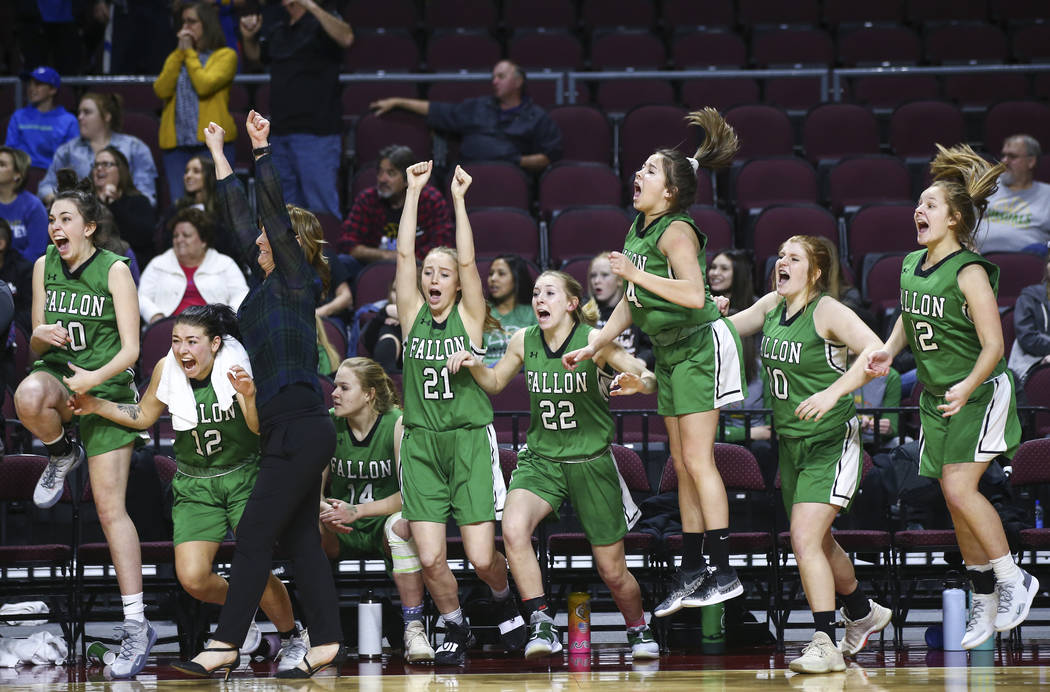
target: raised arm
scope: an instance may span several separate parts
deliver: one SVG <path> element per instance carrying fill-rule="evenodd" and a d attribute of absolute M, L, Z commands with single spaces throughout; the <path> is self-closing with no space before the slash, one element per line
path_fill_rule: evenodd
<path fill-rule="evenodd" d="M 154 368 L 148 388 L 137 403 L 123 403 L 119 404 L 87 394 L 79 394 L 72 397 L 70 405 L 76 415 L 95 414 L 121 425 L 135 429 L 144 430 L 154 425 L 167 407 L 157 398 L 156 393 L 164 368 L 165 358 L 161 358 Z"/>
<path fill-rule="evenodd" d="M 397 310 L 400 318 L 402 333 L 406 337 L 424 300 L 419 288 L 415 252 L 415 234 L 417 225 L 418 205 L 422 189 L 430 178 L 433 168 L 433 161 L 415 163 L 406 170 L 407 180 L 406 198 L 399 223 L 395 280 Z"/>
<path fill-rule="evenodd" d="M 223 150 L 225 135 L 224 129 L 211 121 L 204 131 L 205 141 L 215 164 L 218 207 L 224 227 L 232 229 L 236 235 L 242 257 L 248 261 L 248 265 L 258 281 L 265 279 L 265 274 L 255 261 L 258 251 L 255 240 L 259 233 L 256 218 L 249 205 L 247 195 L 237 180 Z"/>
<path fill-rule="evenodd" d="M 605 325 L 595 334 L 590 335 L 588 346 L 575 350 L 563 355 L 562 360 L 564 367 L 573 371 L 579 361 L 593 358 L 596 352 L 600 351 L 633 323 L 629 306 L 623 296 L 614 309 Z"/>
<path fill-rule="evenodd" d="M 466 208 L 465 195 L 471 184 L 473 178 L 458 165 L 452 178 L 451 189 L 455 219 L 455 231 L 459 278 L 462 295 L 460 307 L 471 340 L 480 343 L 484 321 L 488 313 L 482 282 L 476 264 L 473 235 Z"/>
<path fill-rule="evenodd" d="M 236 392 L 237 400 L 244 415 L 247 427 L 255 434 L 259 434 L 259 420 L 256 405 L 256 389 L 251 375 L 242 367 L 234 364 L 226 374 Z"/>

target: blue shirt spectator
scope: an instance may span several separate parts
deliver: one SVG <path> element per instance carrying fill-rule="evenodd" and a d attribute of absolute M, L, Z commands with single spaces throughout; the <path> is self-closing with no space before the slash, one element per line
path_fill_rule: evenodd
<path fill-rule="evenodd" d="M 7 247 L 15 249 L 26 259 L 31 262 L 43 254 L 49 239 L 47 232 L 47 212 L 38 198 L 25 190 L 26 176 L 30 166 L 30 156 L 23 151 L 6 147 L 0 147 L 0 218 L 7 221 L 11 234 Z"/>
<path fill-rule="evenodd" d="M 60 145 L 78 135 L 77 118 L 53 101 L 60 85 L 60 75 L 50 67 L 40 66 L 24 77 L 27 84 L 26 92 L 29 104 L 15 112 L 12 116 L 7 129 L 5 145 L 26 152 L 31 158 L 31 166 L 44 169 L 49 167 L 55 152 Z"/>
<path fill-rule="evenodd" d="M 45 176 L 38 187 L 38 196 L 45 200 L 55 194 L 57 183 L 56 172 L 62 168 L 72 168 L 81 179 L 91 174 L 96 152 L 111 144 L 127 158 L 135 188 L 146 196 L 152 206 L 156 206 L 156 180 L 158 173 L 149 147 L 139 138 L 119 132 L 122 114 L 122 100 L 119 95 L 88 92 L 81 99 L 78 110 L 79 136 L 67 142 L 59 147 Z"/>

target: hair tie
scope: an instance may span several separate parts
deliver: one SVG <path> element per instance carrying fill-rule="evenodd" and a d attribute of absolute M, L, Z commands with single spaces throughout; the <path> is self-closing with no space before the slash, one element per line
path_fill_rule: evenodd
<path fill-rule="evenodd" d="M 692 157 L 686 157 L 690 164 L 695 175 L 698 172 L 699 162 L 696 158 Z"/>

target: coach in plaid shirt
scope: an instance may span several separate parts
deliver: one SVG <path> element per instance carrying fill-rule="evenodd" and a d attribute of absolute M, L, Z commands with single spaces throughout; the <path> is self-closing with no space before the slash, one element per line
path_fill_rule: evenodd
<path fill-rule="evenodd" d="M 339 660 L 342 637 L 337 597 L 329 563 L 322 550 L 318 525 L 321 473 L 335 449 L 335 431 L 317 384 L 317 355 L 314 313 L 329 271 L 320 254 L 311 265 L 297 241 L 296 221 L 308 213 L 296 207 L 286 208 L 268 146 L 269 122 L 252 110 L 245 126 L 254 146 L 260 226 L 256 224 L 245 195 L 223 153 L 223 129 L 211 122 L 204 135 L 215 162 L 218 194 L 226 225 L 236 230 L 246 257 L 256 245 L 259 254 L 255 271 L 261 281 L 243 300 L 238 315 L 242 341 L 250 357 L 257 393 L 261 449 L 260 472 L 239 524 L 228 595 L 210 645 L 188 664 L 177 664 L 180 670 L 204 676 L 238 658 L 236 646 L 245 638 L 270 572 L 275 541 L 294 556 L 298 591 L 312 646 L 300 667 L 278 672 L 277 677 L 308 677 L 318 668 Z"/>

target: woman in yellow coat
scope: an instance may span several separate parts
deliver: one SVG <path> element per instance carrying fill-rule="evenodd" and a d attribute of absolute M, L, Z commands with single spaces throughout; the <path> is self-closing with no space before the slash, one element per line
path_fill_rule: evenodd
<path fill-rule="evenodd" d="M 161 72 L 153 84 L 154 91 L 164 102 L 159 133 L 159 145 L 163 152 L 163 164 L 172 201 L 183 197 L 183 172 L 187 163 L 192 157 L 206 152 L 202 131 L 213 120 L 226 131 L 226 158 L 233 162 L 236 130 L 229 108 L 230 89 L 237 69 L 237 53 L 227 46 L 215 6 L 211 2 L 196 1 L 192 2 L 176 2 L 174 13 L 178 46 L 167 58 Z"/>

